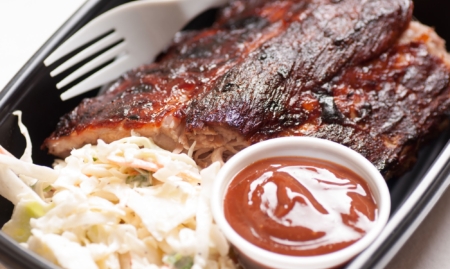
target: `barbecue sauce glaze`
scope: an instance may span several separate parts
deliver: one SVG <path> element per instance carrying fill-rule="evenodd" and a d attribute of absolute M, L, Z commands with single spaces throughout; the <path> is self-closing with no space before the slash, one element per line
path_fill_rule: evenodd
<path fill-rule="evenodd" d="M 270 251 L 282 254 L 300 256 L 310 256 L 330 253 L 344 248 L 354 243 L 366 234 L 371 228 L 377 216 L 377 207 L 368 187 L 364 180 L 352 171 L 336 164 L 323 160 L 299 157 L 277 157 L 258 161 L 247 167 L 237 174 L 228 187 L 224 203 L 225 217 L 236 232 L 253 244 Z"/>

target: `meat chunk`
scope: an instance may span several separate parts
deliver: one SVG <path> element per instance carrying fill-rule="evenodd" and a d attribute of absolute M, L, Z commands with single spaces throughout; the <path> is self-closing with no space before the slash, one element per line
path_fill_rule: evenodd
<path fill-rule="evenodd" d="M 431 135 L 437 133 L 448 124 L 448 113 L 450 109 L 450 86 L 449 56 L 445 51 L 443 42 L 431 29 L 413 21 L 397 44 L 374 60 L 346 69 L 327 83 L 311 92 L 313 102 L 309 109 L 317 114 L 309 115 L 309 119 L 299 126 L 285 130 L 275 136 L 304 135 L 328 139 L 345 145 L 359 152 L 375 164 L 386 178 L 402 174 L 414 162 L 419 145 Z M 252 142 L 268 138 L 263 135 L 262 137 L 254 136 Z"/>
<path fill-rule="evenodd" d="M 44 143 L 51 153 L 64 158 L 71 149 L 102 139 L 108 142 L 130 135 L 133 130 L 141 135 L 153 138 L 161 146 L 170 150 L 185 151 L 194 146 L 196 159 L 205 165 L 213 160 L 225 159 L 252 143 L 275 137 L 293 135 L 308 135 L 334 140 L 358 151 L 368 158 L 388 177 L 402 164 L 416 146 L 443 117 L 449 109 L 449 61 L 441 39 L 430 29 L 417 23 L 410 23 L 412 4 L 409 0 L 309 0 L 285 1 L 235 0 L 223 9 L 213 27 L 197 32 L 179 33 L 166 53 L 155 63 L 140 67 L 126 74 L 112 85 L 104 95 L 85 100 L 71 112 L 62 117 L 55 131 Z"/>
<path fill-rule="evenodd" d="M 406 28 L 410 19 L 412 8 L 408 1 L 348 1 L 325 1 L 309 2 L 306 9 L 293 16 L 279 34 L 251 52 L 236 65 L 226 72 L 206 95 L 197 96 L 190 104 L 187 120 L 187 126 L 189 130 L 201 128 L 205 125 L 220 125 L 224 123 L 236 129 L 246 137 L 261 132 L 269 134 L 278 132 L 283 128 L 299 124 L 306 116 L 303 110 L 289 104 L 292 99 L 300 93 L 309 91 L 326 82 L 345 67 L 355 65 L 377 56 L 395 43 L 397 39 Z M 246 120 L 237 115 L 246 115 Z"/>

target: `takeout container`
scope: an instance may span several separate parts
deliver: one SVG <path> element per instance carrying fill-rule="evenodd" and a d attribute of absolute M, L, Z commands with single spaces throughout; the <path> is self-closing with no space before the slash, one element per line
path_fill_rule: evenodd
<path fill-rule="evenodd" d="M 16 156 L 20 157 L 25 147 L 25 142 L 17 125 L 17 117 L 10 115 L 13 111 L 18 109 L 23 111 L 23 122 L 29 129 L 33 145 L 33 159 L 37 164 L 51 165 L 53 158 L 44 151 L 40 150 L 40 146 L 44 139 L 53 131 L 60 116 L 74 108 L 83 97 L 96 95 L 95 91 L 65 102 L 61 101 L 59 97 L 61 91 L 57 90 L 55 86 L 58 80 L 49 76 L 51 69 L 44 66 L 43 61 L 54 49 L 72 34 L 89 21 L 107 10 L 129 1 L 123 0 L 87 0 L 86 4 L 81 8 L 60 28 L 26 64 L 0 93 L 0 144 Z M 450 147 L 446 145 L 450 137 L 450 128 L 420 150 L 417 164 L 410 172 L 399 178 L 395 178 L 388 181 L 391 199 L 391 213 L 388 223 L 373 243 L 364 251 L 347 264 L 344 268 L 383 268 L 401 247 L 431 209 L 447 187 L 450 170 Z M 0 262 L 9 268 L 29 268 L 40 269 L 57 267 L 23 248 L 0 231 Z M 445 39 L 450 41 L 450 27 L 447 19 L 450 8 L 450 1 L 430 0 L 416 0 L 414 17 L 431 26 L 435 26 L 438 33 Z M 11 216 L 13 205 L 8 201 L 0 197 L 0 225 L 4 224 Z M 214 17 L 214 12 L 208 12 L 196 19 L 190 26 L 197 28 L 209 25 Z"/>
<path fill-rule="evenodd" d="M 248 268 L 280 268 L 290 269 L 303 268 L 307 269 L 314 268 L 334 268 L 343 264 L 361 252 L 373 242 L 383 229 L 388 220 L 391 206 L 389 190 L 384 179 L 377 169 L 368 160 L 358 153 L 342 145 L 323 139 L 308 137 L 284 137 L 269 140 L 252 145 L 233 156 L 221 169 L 213 184 L 211 196 L 211 207 L 215 221 L 226 237 L 234 246 L 239 254 L 242 263 Z M 251 164 L 264 159 L 285 156 L 303 157 L 324 160 L 345 167 L 359 175 L 366 182 L 377 205 L 378 215 L 371 229 L 360 239 L 346 248 L 331 253 L 315 256 L 293 256 L 280 254 L 268 251 L 252 244 L 237 233 L 226 220 L 224 212 L 224 200 L 229 184 L 240 171 Z"/>

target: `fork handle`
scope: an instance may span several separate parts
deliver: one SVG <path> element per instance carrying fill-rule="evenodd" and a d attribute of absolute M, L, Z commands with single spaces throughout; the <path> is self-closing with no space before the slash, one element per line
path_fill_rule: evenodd
<path fill-rule="evenodd" d="M 180 4 L 186 17 L 190 20 L 197 16 L 202 12 L 208 9 L 218 7 L 228 2 L 228 0 L 182 0 Z"/>

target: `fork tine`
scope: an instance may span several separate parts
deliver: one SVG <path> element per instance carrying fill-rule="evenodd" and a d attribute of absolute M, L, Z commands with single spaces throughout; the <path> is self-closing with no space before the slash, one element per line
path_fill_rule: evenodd
<path fill-rule="evenodd" d="M 127 70 L 131 68 L 135 65 L 133 61 L 128 61 L 128 56 L 124 56 L 118 58 L 113 62 L 95 73 L 78 84 L 61 94 L 60 98 L 64 101 L 81 94 L 90 90 L 101 86 L 111 81 L 111 79 L 116 78 L 123 74 Z"/>
<path fill-rule="evenodd" d="M 59 89 L 67 85 L 83 75 L 107 62 L 111 60 L 117 56 L 126 49 L 125 43 L 123 42 L 113 47 L 90 61 L 76 70 L 68 76 L 66 77 L 55 86 Z"/>
<path fill-rule="evenodd" d="M 78 48 L 103 35 L 110 31 L 115 30 L 110 26 L 114 25 L 114 16 L 104 16 L 109 12 L 107 12 L 102 15 L 94 19 L 80 29 L 73 35 L 62 44 L 54 51 L 44 60 L 44 65 L 48 66 L 64 56 Z"/>
<path fill-rule="evenodd" d="M 60 65 L 49 73 L 53 77 L 63 72 L 74 65 L 78 63 L 100 51 L 114 44 L 122 39 L 120 35 L 115 32 L 113 32 L 80 52 L 65 62 Z"/>

